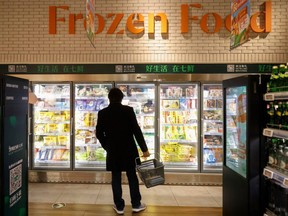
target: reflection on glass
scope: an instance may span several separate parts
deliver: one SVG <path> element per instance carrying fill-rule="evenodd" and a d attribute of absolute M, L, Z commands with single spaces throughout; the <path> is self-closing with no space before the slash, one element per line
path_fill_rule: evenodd
<path fill-rule="evenodd" d="M 240 87 L 226 88 L 226 166 L 230 168 L 238 173 L 244 177 L 246 177 L 246 130 L 247 126 L 246 115 L 246 106 L 247 102 L 246 97 L 246 86 L 242 86 Z"/>

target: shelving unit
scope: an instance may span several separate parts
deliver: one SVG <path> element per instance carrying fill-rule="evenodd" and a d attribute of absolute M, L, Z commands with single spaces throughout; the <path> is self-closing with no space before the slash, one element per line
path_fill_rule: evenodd
<path fill-rule="evenodd" d="M 282 170 L 268 165 L 264 168 L 263 173 L 264 176 L 271 181 L 276 182 L 276 184 L 283 188 L 288 190 L 288 174 Z M 288 139 L 288 131 L 279 129 L 271 128 L 268 127 L 263 130 L 263 135 L 267 137 L 271 137 L 283 139 Z M 268 102 L 275 101 L 288 100 L 288 92 L 275 92 L 271 93 L 266 93 L 264 96 L 264 100 Z M 270 209 L 266 208 L 266 212 L 265 212 L 264 216 L 275 216 L 278 214 L 276 214 L 272 211 Z M 286 198 L 287 200 L 287 195 Z"/>

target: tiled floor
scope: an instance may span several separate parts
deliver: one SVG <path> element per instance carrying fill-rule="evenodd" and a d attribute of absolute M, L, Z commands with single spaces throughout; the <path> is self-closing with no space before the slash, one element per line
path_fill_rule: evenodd
<path fill-rule="evenodd" d="M 59 202 L 67 203 L 88 204 L 113 204 L 111 186 L 108 184 L 67 184 L 45 183 L 29 183 L 29 202 L 44 203 L 51 203 L 51 204 Z M 142 196 L 142 201 L 148 205 L 169 206 L 186 206 L 209 207 L 222 207 L 222 187 L 214 186 L 177 186 L 163 185 L 150 188 L 146 188 L 144 185 L 140 185 L 140 188 Z M 127 205 L 130 205 L 129 190 L 128 185 L 123 185 L 123 197 Z"/>

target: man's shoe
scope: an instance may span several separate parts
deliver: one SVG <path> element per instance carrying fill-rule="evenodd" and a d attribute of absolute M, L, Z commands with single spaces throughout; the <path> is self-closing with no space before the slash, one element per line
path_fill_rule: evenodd
<path fill-rule="evenodd" d="M 124 209 L 122 210 L 117 209 L 116 205 L 114 205 L 113 208 L 116 212 L 117 214 L 122 215 L 124 214 Z"/>
<path fill-rule="evenodd" d="M 136 208 L 132 208 L 132 211 L 136 213 L 140 212 L 145 210 L 147 206 L 145 206 L 147 205 L 143 203 L 141 204 L 140 205 L 140 206 Z"/>

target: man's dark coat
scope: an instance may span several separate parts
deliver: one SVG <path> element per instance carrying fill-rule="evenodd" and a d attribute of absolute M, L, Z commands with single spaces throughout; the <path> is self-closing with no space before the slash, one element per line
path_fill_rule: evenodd
<path fill-rule="evenodd" d="M 135 141 L 135 138 L 142 152 L 144 152 L 148 150 L 141 130 L 138 124 L 133 108 L 128 106 L 123 105 L 120 103 L 110 103 L 109 106 L 103 109 L 98 112 L 98 117 L 96 129 L 96 136 L 107 153 L 106 163 L 106 167 L 107 171 L 117 170 L 124 171 L 128 169 L 135 168 L 135 160 L 139 155 Z"/>

